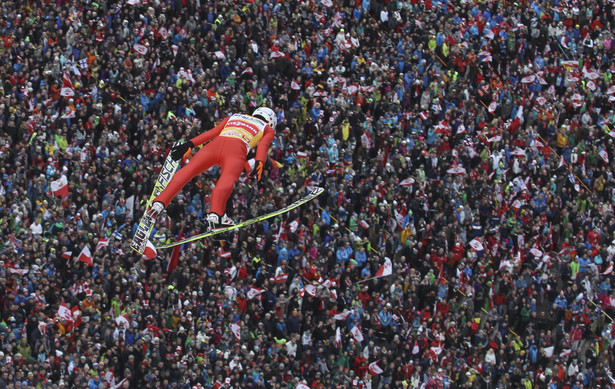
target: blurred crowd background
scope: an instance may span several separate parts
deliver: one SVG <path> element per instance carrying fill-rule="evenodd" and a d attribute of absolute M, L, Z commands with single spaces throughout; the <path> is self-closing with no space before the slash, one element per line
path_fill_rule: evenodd
<path fill-rule="evenodd" d="M 612 348 L 614 225 L 613 137 L 615 86 L 613 79 L 613 2 L 600 0 L 510 1 L 334 1 L 64 0 L 4 1 L 0 5 L 0 180 L 0 388 L 592 388 L 613 386 L 615 361 Z M 327 190 L 319 198 L 285 215 L 173 250 L 159 250 L 153 259 L 135 254 L 128 246 L 172 142 L 204 132 L 230 113 L 249 112 L 260 106 L 269 106 L 278 113 L 277 135 L 261 183 L 241 177 L 226 211 L 239 222 L 285 206 L 319 185 Z M 151 239 L 155 246 L 199 233 L 218 171 L 214 167 L 185 187 L 156 225 Z"/>

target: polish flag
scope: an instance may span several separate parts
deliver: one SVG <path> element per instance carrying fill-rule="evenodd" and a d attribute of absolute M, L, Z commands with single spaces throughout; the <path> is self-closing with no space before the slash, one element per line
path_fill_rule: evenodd
<path fill-rule="evenodd" d="M 63 199 L 65 199 L 68 195 L 68 183 L 67 179 L 65 175 L 62 175 L 59 179 L 51 182 L 50 187 L 53 194 L 53 196 L 57 198 L 59 196 Z"/>
<path fill-rule="evenodd" d="M 344 311 L 346 312 L 336 313 L 333 316 L 333 318 L 336 320 L 344 320 L 350 315 L 350 311 Z"/>
<path fill-rule="evenodd" d="M 69 73 L 66 70 L 63 74 L 63 87 L 61 88 L 60 95 L 66 97 L 70 97 L 74 96 L 74 87 L 70 79 Z"/>
<path fill-rule="evenodd" d="M 340 327 L 337 327 L 336 331 L 335 340 L 337 347 L 337 348 L 341 348 L 341 340 L 342 342 L 341 336 L 341 332 Z"/>
<path fill-rule="evenodd" d="M 157 32 L 158 36 L 160 36 L 162 40 L 164 40 L 166 41 L 168 37 L 168 31 L 166 27 L 164 26 L 163 26 L 159 28 Z"/>
<path fill-rule="evenodd" d="M 306 152 L 300 151 L 298 152 L 297 153 L 297 157 L 300 158 L 307 158 L 307 156 L 308 156 Z"/>
<path fill-rule="evenodd" d="M 379 361 L 374 361 L 376 362 L 373 362 L 368 365 L 368 369 L 369 373 L 373 376 L 378 375 L 383 373 L 383 370 L 379 367 L 377 363 Z"/>
<path fill-rule="evenodd" d="M 89 248 L 89 246 L 84 246 L 84 247 L 80 253 L 77 258 L 77 260 L 83 262 L 87 264 L 91 267 L 93 266 L 93 258 Z"/>
<path fill-rule="evenodd" d="M 148 238 L 146 246 L 144 250 L 143 255 L 149 260 L 151 260 L 157 256 L 157 251 L 156 249 L 150 240 Z"/>
<path fill-rule="evenodd" d="M 109 240 L 105 238 L 99 238 L 99 239 L 96 246 L 95 251 L 96 252 L 105 247 L 109 246 Z"/>
<path fill-rule="evenodd" d="M 144 45 L 138 43 L 133 45 L 133 50 L 142 55 L 143 55 L 147 54 L 148 50 L 148 47 Z"/>
<path fill-rule="evenodd" d="M 224 248 L 223 247 L 219 247 L 217 250 L 218 255 L 223 258 L 228 258 L 231 256 L 231 252 L 229 251 L 224 250 Z"/>
<path fill-rule="evenodd" d="M 285 54 L 283 52 L 279 51 L 274 51 L 270 53 L 270 58 L 281 58 L 285 57 Z"/>
<path fill-rule="evenodd" d="M 359 325 L 357 323 L 350 331 L 350 332 L 354 339 L 358 342 L 362 342 L 364 339 L 362 332 Z"/>
<path fill-rule="evenodd" d="M 288 278 L 288 273 L 280 273 L 274 277 L 274 282 L 277 283 L 286 282 Z"/>
<path fill-rule="evenodd" d="M 62 257 L 68 260 L 70 259 L 72 255 L 72 251 L 66 251 L 61 254 Z"/>
<path fill-rule="evenodd" d="M 252 287 L 248 290 L 247 294 L 247 298 L 250 299 L 251 299 L 265 292 L 265 289 L 255 288 L 256 287 Z"/>
<path fill-rule="evenodd" d="M 605 148 L 603 150 L 599 152 L 600 157 L 602 158 L 605 163 L 605 164 L 609 164 L 609 158 L 608 153 Z"/>
<path fill-rule="evenodd" d="M 291 89 L 296 90 L 300 90 L 301 88 L 299 84 L 294 80 L 292 80 L 291 83 Z"/>
<path fill-rule="evenodd" d="M 315 297 L 317 293 L 316 288 L 313 284 L 309 284 L 304 287 L 304 291 L 308 293 L 310 296 Z"/>
<path fill-rule="evenodd" d="M 498 104 L 497 101 L 492 101 L 494 102 L 491 102 L 488 108 L 488 110 L 490 113 L 494 113 L 497 108 Z"/>
<path fill-rule="evenodd" d="M 290 232 L 295 233 L 299 225 L 299 220 L 297 217 L 297 219 L 293 221 L 289 224 L 289 228 Z"/>
<path fill-rule="evenodd" d="M 232 323 L 230 326 L 231 330 L 233 333 L 238 342 L 241 340 L 241 336 L 240 327 L 237 323 Z"/>
<path fill-rule="evenodd" d="M 369 227 L 369 225 L 365 220 L 361 220 L 359 224 L 359 225 L 365 229 L 368 229 Z"/>
<path fill-rule="evenodd" d="M 124 324 L 124 328 L 127 329 L 130 327 L 130 322 L 128 319 L 128 314 L 123 314 L 125 315 L 121 315 L 115 318 L 115 321 L 118 327 L 122 324 Z"/>
<path fill-rule="evenodd" d="M 391 260 L 387 257 L 385 259 L 385 263 L 382 265 L 380 267 L 376 273 L 376 277 L 382 277 L 387 276 L 392 274 L 392 264 Z"/>
<path fill-rule="evenodd" d="M 68 307 L 63 301 L 60 305 L 60 306 L 56 315 L 59 318 L 63 321 L 72 322 L 73 320 L 72 314 L 70 309 Z"/>
<path fill-rule="evenodd" d="M 414 186 L 412 185 L 416 182 L 415 181 L 413 178 L 409 177 L 401 181 L 399 185 L 404 186 Z"/>
<path fill-rule="evenodd" d="M 480 241 L 476 239 L 474 239 L 468 243 L 475 251 L 481 251 L 485 248 L 484 247 Z"/>

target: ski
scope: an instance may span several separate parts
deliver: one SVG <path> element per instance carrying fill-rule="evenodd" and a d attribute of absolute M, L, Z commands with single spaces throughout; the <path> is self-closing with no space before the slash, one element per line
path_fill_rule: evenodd
<path fill-rule="evenodd" d="M 171 243 L 158 246 L 155 249 L 163 249 L 170 248 L 218 234 L 247 226 L 251 225 L 256 223 L 282 214 L 294 209 L 312 200 L 323 193 L 324 189 L 319 187 L 312 188 L 308 194 L 300 199 L 278 210 L 238 223 L 235 225 L 207 232 L 193 236 Z"/>
<path fill-rule="evenodd" d="M 171 153 L 169 153 L 166 158 L 158 177 L 153 190 L 146 204 L 145 210 L 147 210 L 151 202 L 165 189 L 177 170 L 180 162 L 172 160 Z M 136 231 L 130 246 L 132 249 L 140 254 L 143 254 L 155 222 L 156 221 L 144 212 Z M 179 145 L 181 142 L 177 141 L 173 146 Z"/>

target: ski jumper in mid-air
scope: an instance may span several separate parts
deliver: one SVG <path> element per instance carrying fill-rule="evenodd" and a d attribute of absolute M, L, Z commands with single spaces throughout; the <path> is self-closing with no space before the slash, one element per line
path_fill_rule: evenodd
<path fill-rule="evenodd" d="M 234 114 L 226 118 L 212 129 L 201 134 L 184 143 L 174 146 L 171 150 L 171 156 L 174 160 L 178 161 L 191 149 L 207 142 L 173 177 L 166 187 L 155 199 L 147 212 L 155 220 L 182 188 L 193 178 L 211 167 L 216 165 L 221 167 L 220 175 L 211 194 L 210 208 L 206 219 L 209 225 L 208 229 L 215 229 L 230 226 L 235 223 L 226 213 L 226 207 L 227 201 L 231 194 L 235 183 L 239 178 L 245 167 L 247 154 L 252 148 L 257 147 L 254 167 L 249 175 L 254 176 L 260 181 L 270 145 L 275 136 L 274 130 L 277 124 L 277 118 L 275 113 L 272 109 L 265 107 L 259 107 L 251 115 L 241 114 Z"/>

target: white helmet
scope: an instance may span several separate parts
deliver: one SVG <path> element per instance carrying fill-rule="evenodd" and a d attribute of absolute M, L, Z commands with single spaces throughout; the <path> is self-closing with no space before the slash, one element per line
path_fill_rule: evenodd
<path fill-rule="evenodd" d="M 267 107 L 259 107 L 253 112 L 252 116 L 258 116 L 264 119 L 267 124 L 274 130 L 277 124 L 277 118 L 275 112 L 271 109 Z"/>

